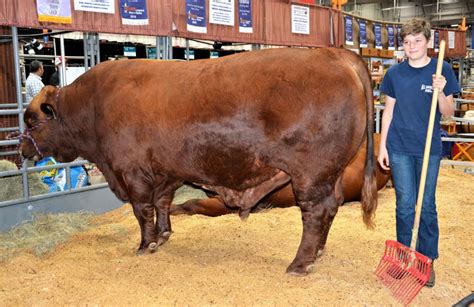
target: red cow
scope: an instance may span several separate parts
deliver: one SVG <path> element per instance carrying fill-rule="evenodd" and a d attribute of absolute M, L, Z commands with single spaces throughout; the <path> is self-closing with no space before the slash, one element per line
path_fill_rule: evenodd
<path fill-rule="evenodd" d="M 306 274 L 313 265 L 318 250 L 323 248 L 334 216 L 343 197 L 339 183 L 343 171 L 356 154 L 366 135 L 368 139 L 362 193 L 363 221 L 370 226 L 376 206 L 375 162 L 373 148 L 373 112 L 372 91 L 368 70 L 362 59 L 354 53 L 341 49 L 288 49 L 255 51 L 211 60 L 187 62 L 136 60 L 106 62 L 96 66 L 69 85 L 60 89 L 48 86 L 30 103 L 24 117 L 27 128 L 23 134 L 20 149 L 24 158 L 37 159 L 43 155 L 55 157 L 59 161 L 70 161 L 79 156 L 97 164 L 117 197 L 131 203 L 142 233 L 138 254 L 153 252 L 168 239 L 172 232 L 169 215 L 170 204 L 176 189 L 185 182 L 190 182 L 219 194 L 227 205 L 238 208 L 241 218 L 247 217 L 253 207 L 269 193 L 291 182 L 298 205 L 302 210 L 303 231 L 302 240 L 296 255 L 286 272 L 297 275 Z"/>

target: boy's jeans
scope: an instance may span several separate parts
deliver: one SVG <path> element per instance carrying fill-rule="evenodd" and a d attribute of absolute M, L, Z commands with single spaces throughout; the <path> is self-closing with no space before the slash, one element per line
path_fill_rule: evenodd
<path fill-rule="evenodd" d="M 393 153 L 389 153 L 390 165 L 394 185 L 396 193 L 396 219 L 397 241 L 409 247 L 411 243 L 415 213 L 415 209 L 419 188 L 423 158 L 408 155 Z M 435 199 L 435 195 L 440 162 L 440 156 L 430 156 L 428 167 L 418 236 L 418 240 L 416 248 L 417 251 L 433 260 L 438 258 L 438 246 L 439 232 L 436 207 Z"/>

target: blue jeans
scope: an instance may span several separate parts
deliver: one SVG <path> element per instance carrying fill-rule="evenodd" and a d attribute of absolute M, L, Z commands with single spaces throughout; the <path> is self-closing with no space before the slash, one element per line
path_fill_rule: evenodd
<path fill-rule="evenodd" d="M 397 241 L 409 247 L 411 243 L 415 213 L 415 209 L 419 188 L 423 158 L 408 155 L 393 153 L 389 153 L 389 157 L 393 183 L 394 183 L 396 195 L 396 219 Z M 435 196 L 440 160 L 440 156 L 430 156 L 428 167 L 419 228 L 418 237 L 416 248 L 417 251 L 433 260 L 438 258 L 438 248 L 439 232 Z"/>

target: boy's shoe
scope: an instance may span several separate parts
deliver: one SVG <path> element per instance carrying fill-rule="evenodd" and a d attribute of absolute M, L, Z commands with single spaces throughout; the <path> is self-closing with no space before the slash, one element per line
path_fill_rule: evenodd
<path fill-rule="evenodd" d="M 434 286 L 435 284 L 435 278 L 434 263 L 432 263 L 431 268 L 429 279 L 428 282 L 424 285 L 429 288 L 430 288 Z"/>

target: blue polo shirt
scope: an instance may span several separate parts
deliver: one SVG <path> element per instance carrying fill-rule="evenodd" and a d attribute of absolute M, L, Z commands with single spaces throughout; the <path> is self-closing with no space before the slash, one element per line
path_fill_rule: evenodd
<path fill-rule="evenodd" d="M 384 94 L 396 99 L 392 120 L 388 131 L 387 140 L 387 151 L 395 153 L 423 157 L 431 106 L 432 94 L 432 76 L 436 71 L 437 59 L 432 58 L 426 66 L 419 68 L 410 67 L 408 60 L 395 65 L 389 68 L 383 79 L 380 89 Z M 448 82 L 443 90 L 446 96 L 459 92 L 460 89 L 453 71 L 448 63 L 444 61 L 442 69 L 442 74 Z M 442 144 L 440 134 L 440 122 L 441 114 L 437 106 L 430 155 L 441 155 L 442 149 Z"/>

